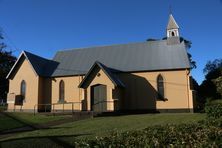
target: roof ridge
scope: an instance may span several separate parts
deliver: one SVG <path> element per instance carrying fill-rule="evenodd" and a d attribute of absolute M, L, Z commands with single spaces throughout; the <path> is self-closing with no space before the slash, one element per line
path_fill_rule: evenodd
<path fill-rule="evenodd" d="M 24 53 L 26 54 L 27 53 L 33 56 L 35 56 L 39 58 L 41 58 L 45 60 L 53 61 L 53 60 L 40 56 L 27 51 L 23 50 Z"/>
<path fill-rule="evenodd" d="M 124 72 L 141 71 L 168 69 L 189 68 L 187 60 L 185 60 L 186 56 L 185 52 L 182 51 L 186 49 L 183 42 L 176 45 L 167 45 L 167 40 L 159 40 L 157 41 L 147 41 L 135 43 L 114 45 L 110 46 L 91 47 L 79 49 L 72 49 L 68 51 L 63 51 L 57 52 L 53 59 L 53 60 L 58 62 L 59 64 L 57 68 L 52 75 L 54 77 L 58 76 L 73 75 L 79 74 L 79 72 L 62 70 L 65 69 L 74 69 L 84 71 L 88 71 L 93 63 L 97 61 L 112 69 L 116 72 L 120 71 Z"/>
<path fill-rule="evenodd" d="M 66 52 L 76 50 L 74 51 L 87 49 L 100 48 L 108 47 L 119 46 L 129 45 L 136 44 L 143 44 L 149 42 L 158 42 L 165 41 L 161 39 L 159 40 L 154 41 L 150 41 L 136 42 L 127 43 L 117 44 L 105 45 L 101 45 L 95 46 L 97 45 L 93 46 L 85 47 L 75 48 L 71 48 L 67 49 L 69 48 L 66 49 L 56 51 L 58 52 Z"/>

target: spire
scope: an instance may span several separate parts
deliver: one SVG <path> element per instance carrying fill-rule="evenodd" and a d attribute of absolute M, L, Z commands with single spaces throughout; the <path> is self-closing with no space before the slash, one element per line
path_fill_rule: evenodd
<path fill-rule="evenodd" d="M 167 41 L 168 45 L 178 44 L 180 43 L 179 28 L 179 27 L 174 18 L 172 14 L 170 14 L 169 17 L 169 19 L 167 27 Z"/>
<path fill-rule="evenodd" d="M 167 30 L 172 29 L 179 29 L 179 27 L 174 18 L 172 14 L 170 14 L 168 23 L 167 28 Z"/>

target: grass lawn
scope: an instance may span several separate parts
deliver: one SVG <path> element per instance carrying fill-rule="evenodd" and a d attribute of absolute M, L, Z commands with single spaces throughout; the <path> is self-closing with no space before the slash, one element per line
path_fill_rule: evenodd
<path fill-rule="evenodd" d="M 63 119 L 67 116 L 51 116 L 50 114 L 50 116 L 42 114 L 36 114 L 35 117 L 33 113 L 28 113 L 12 112 L 14 113 L 10 113 L 10 115 L 28 124 L 39 124 L 46 123 L 52 121 Z"/>
<path fill-rule="evenodd" d="M 190 123 L 199 121 L 205 118 L 205 114 L 178 113 L 179 114 L 153 114 L 131 115 L 124 116 L 108 117 L 101 117 L 74 122 L 52 127 L 51 129 L 38 130 L 30 132 L 27 132 L 9 137 L 5 139 L 0 140 L 2 143 L 2 147 L 14 147 L 21 146 L 26 147 L 39 145 L 37 146 L 46 147 L 52 145 L 53 147 L 68 146 L 74 145 L 75 140 L 79 138 L 94 138 L 97 136 L 104 136 L 108 135 L 112 132 L 117 131 L 124 132 L 122 131 L 138 130 L 146 128 L 146 127 L 156 125 L 173 124 Z"/>
<path fill-rule="evenodd" d="M 9 129 L 17 128 L 25 126 L 24 125 L 24 124 L 15 120 L 11 118 L 0 114 L 0 131 L 1 131 Z"/>
<path fill-rule="evenodd" d="M 12 112 L 10 113 L 4 113 L 7 115 L 1 114 L 0 115 L 0 131 L 22 127 L 29 125 L 37 124 L 41 124 L 46 123 L 52 121 L 63 119 L 65 118 L 62 116 L 47 116 L 39 114 L 38 113 L 35 117 L 33 114 L 34 113 L 18 113 Z"/>
<path fill-rule="evenodd" d="M 7 108 L 8 107 L 4 105 L 0 105 L 0 111 L 6 110 Z"/>

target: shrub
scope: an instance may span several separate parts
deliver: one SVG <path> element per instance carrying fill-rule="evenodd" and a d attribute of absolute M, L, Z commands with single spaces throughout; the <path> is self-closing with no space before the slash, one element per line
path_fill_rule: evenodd
<path fill-rule="evenodd" d="M 210 118 L 216 119 L 222 117 L 222 100 L 216 100 L 208 102 L 207 101 L 205 108 L 205 112 L 207 113 L 207 117 Z"/>
<path fill-rule="evenodd" d="M 197 122 L 200 124 L 202 124 L 208 127 L 210 126 L 219 127 L 217 128 L 222 128 L 222 118 L 215 119 L 213 118 L 208 118 L 208 119 Z"/>
<path fill-rule="evenodd" d="M 75 143 L 77 147 L 103 147 L 116 148 L 127 147 L 131 148 L 136 147 L 182 147 L 180 146 L 189 147 L 222 147 L 222 129 L 218 127 L 214 126 L 209 126 L 202 123 L 197 124 L 193 124 L 171 125 L 159 126 L 149 127 L 140 131 L 136 131 L 126 132 L 122 133 L 116 132 L 106 137 L 98 137 L 92 140 L 82 140 Z"/>

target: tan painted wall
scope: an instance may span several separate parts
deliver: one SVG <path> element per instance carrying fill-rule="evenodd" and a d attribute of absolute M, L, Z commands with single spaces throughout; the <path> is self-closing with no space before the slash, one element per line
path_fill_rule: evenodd
<path fill-rule="evenodd" d="M 190 90 L 189 81 L 187 75 L 187 73 L 189 77 L 188 71 L 184 70 L 179 70 L 175 71 L 171 71 L 153 72 L 144 72 L 128 74 L 120 74 L 119 76 L 123 82 L 124 83 L 125 83 L 127 88 L 125 90 L 125 96 L 122 104 L 124 104 L 123 108 L 126 109 L 134 109 L 132 110 L 141 109 L 188 109 L 192 109 L 193 108 L 192 101 L 192 94 Z M 157 100 L 157 83 L 156 81 L 159 74 L 163 75 L 164 81 L 165 98 L 168 99 L 167 101 Z"/>
<path fill-rule="evenodd" d="M 87 99 L 86 104 L 87 110 L 90 110 L 90 102 L 91 94 L 90 90 L 91 86 L 98 84 L 102 84 L 107 86 L 107 101 L 112 101 L 109 103 L 107 103 L 107 111 L 111 111 L 115 108 L 126 109 L 126 110 L 130 109 L 134 110 L 139 109 L 184 109 L 193 108 L 192 92 L 189 85 L 189 74 L 187 70 L 167 71 L 156 72 L 152 72 L 124 73 L 118 75 L 127 88 L 123 89 L 116 88 L 110 79 L 106 75 L 102 70 L 99 70 L 100 76 L 96 76 L 92 81 L 87 89 Z M 76 110 L 81 110 L 82 106 L 81 102 L 85 99 L 84 94 L 84 90 L 78 87 L 83 78 L 82 76 L 61 77 L 55 78 L 50 79 L 40 78 L 36 75 L 28 61 L 24 60 L 21 66 L 12 80 L 10 80 L 9 94 L 14 93 L 17 95 L 20 94 L 20 84 L 22 80 L 25 80 L 27 85 L 26 92 L 26 102 L 24 102 L 23 109 L 33 109 L 34 105 L 38 103 L 57 103 L 59 99 L 59 83 L 62 79 L 65 84 L 65 102 L 77 102 L 73 107 Z M 160 73 L 164 78 L 165 98 L 168 100 L 166 101 L 157 100 L 157 86 L 156 79 Z M 65 110 L 71 110 L 72 108 L 72 104 L 65 104 L 64 107 Z M 55 110 L 59 110 L 63 109 L 63 104 L 55 105 Z M 14 107 L 13 103 L 9 103 L 9 109 L 13 109 Z M 115 106 L 114 100 L 118 100 L 118 107 Z"/>
<path fill-rule="evenodd" d="M 35 104 L 37 104 L 38 98 L 38 84 L 39 78 L 35 73 L 32 67 L 29 62 L 25 59 L 22 59 L 23 61 L 20 68 L 18 70 L 16 74 L 13 78 L 9 83 L 9 95 L 14 93 L 16 95 L 20 95 L 20 87 L 22 80 L 25 80 L 26 84 L 26 92 L 25 101 L 23 104 L 22 109 L 27 110 L 28 108 L 28 110 L 32 109 L 33 110 Z M 14 102 L 11 102 L 11 101 L 7 103 L 9 104 L 8 109 L 14 109 Z M 20 106 L 16 106 L 16 109 L 20 109 Z"/>
<path fill-rule="evenodd" d="M 81 104 L 79 102 L 81 102 L 83 99 L 83 89 L 77 87 L 82 80 L 82 76 L 73 76 L 71 77 L 63 77 L 53 78 L 52 81 L 52 103 L 58 103 L 59 97 L 59 84 L 61 80 L 63 80 L 65 84 L 65 101 L 68 102 L 76 102 L 73 107 L 74 107 L 74 110 L 81 110 Z M 65 110 L 69 110 L 72 109 L 72 104 L 65 104 L 64 107 Z M 63 109 L 63 104 L 57 105 L 55 105 L 55 110 L 59 110 Z"/>
<path fill-rule="evenodd" d="M 114 102 L 112 94 L 113 89 L 115 89 L 115 87 L 111 80 L 108 77 L 102 70 L 99 70 L 99 72 L 97 72 L 101 75 L 99 76 L 97 75 L 90 84 L 87 89 L 87 109 L 90 110 L 91 108 L 90 100 L 91 96 L 91 86 L 99 84 L 102 84 L 107 86 L 107 101 L 108 101 L 105 106 L 107 106 L 106 112 L 107 111 L 113 111 L 114 109 Z"/>

